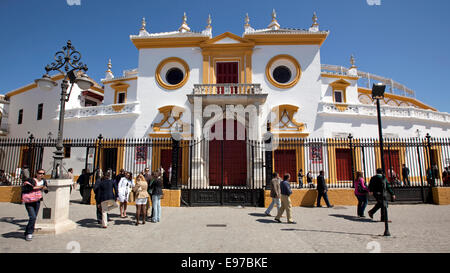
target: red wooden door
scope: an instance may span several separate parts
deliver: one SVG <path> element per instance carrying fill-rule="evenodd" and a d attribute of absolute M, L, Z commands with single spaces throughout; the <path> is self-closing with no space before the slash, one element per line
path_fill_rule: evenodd
<path fill-rule="evenodd" d="M 400 170 L 399 151 L 397 150 L 384 150 L 384 159 L 387 178 L 388 178 L 389 182 L 392 182 L 393 178 L 393 175 L 400 179 Z"/>
<path fill-rule="evenodd" d="M 290 181 L 293 182 L 297 181 L 297 177 L 296 172 L 297 174 L 296 165 L 297 167 L 296 156 L 296 151 L 294 150 L 276 150 L 274 154 L 275 167 L 274 168 L 281 178 L 287 173 L 291 174 L 290 175 Z"/>
<path fill-rule="evenodd" d="M 336 163 L 337 177 L 337 181 L 352 181 L 352 172 L 351 168 L 352 160 L 351 153 L 350 149 L 336 149 Z"/>
<path fill-rule="evenodd" d="M 226 123 L 224 119 L 222 122 L 223 126 L 223 136 L 224 140 L 220 140 L 214 139 L 209 142 L 209 171 L 210 185 L 217 186 L 223 185 L 224 186 L 232 186 L 230 185 L 239 186 L 246 185 L 247 173 L 247 165 L 246 144 L 245 140 L 240 140 L 237 138 L 238 126 L 243 126 L 235 120 L 233 124 L 234 128 L 234 136 L 231 140 L 227 140 L 226 130 Z M 210 131 L 214 133 L 216 129 L 214 125 Z"/>
<path fill-rule="evenodd" d="M 164 170 L 163 177 L 163 181 L 165 185 L 169 182 L 169 169 L 171 165 L 172 161 L 172 150 L 170 149 L 161 149 L 161 165 Z"/>
<path fill-rule="evenodd" d="M 238 62 L 220 62 L 216 63 L 216 82 L 217 84 L 226 83 L 239 83 L 238 70 Z M 218 88 L 217 92 L 220 94 L 224 94 L 224 88 L 222 87 Z M 230 93 L 237 93 L 237 88 L 232 88 Z"/>

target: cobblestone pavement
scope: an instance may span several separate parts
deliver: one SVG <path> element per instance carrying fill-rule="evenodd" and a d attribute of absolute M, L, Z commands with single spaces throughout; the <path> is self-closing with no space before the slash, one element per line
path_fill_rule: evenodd
<path fill-rule="evenodd" d="M 391 237 L 383 237 L 384 223 L 376 221 L 380 218 L 379 211 L 373 219 L 356 217 L 356 207 L 313 208 L 299 207 L 292 208 L 296 224 L 287 224 L 285 217 L 282 224 L 274 222 L 273 217 L 264 216 L 264 208 L 246 207 L 182 207 L 178 208 L 162 207 L 162 221 L 156 224 L 148 222 L 144 225 L 134 226 L 135 206 L 129 206 L 127 219 L 120 218 L 119 209 L 111 211 L 111 221 L 107 229 L 103 229 L 97 224 L 94 206 L 80 204 L 77 193 L 73 192 L 69 216 L 77 225 L 77 229 L 58 235 L 35 235 L 32 242 L 25 241 L 23 234 L 28 219 L 24 205 L 8 203 L 0 203 L 0 252 L 5 253 L 36 252 L 66 253 L 73 252 L 103 253 L 130 252 L 191 253 L 278 253 L 286 252 L 299 253 L 337 253 L 400 252 L 405 253 L 428 252 L 450 252 L 450 206 L 422 205 L 390 205 L 389 212 Z M 366 211 L 373 205 L 369 205 Z"/>

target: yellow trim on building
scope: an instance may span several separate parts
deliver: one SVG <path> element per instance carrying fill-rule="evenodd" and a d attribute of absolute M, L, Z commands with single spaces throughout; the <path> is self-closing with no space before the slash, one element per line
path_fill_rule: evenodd
<path fill-rule="evenodd" d="M 113 84 L 111 85 L 111 89 L 112 87 L 115 91 L 114 96 L 114 104 L 118 104 L 118 97 L 119 93 L 125 92 L 125 99 L 123 103 L 126 103 L 127 99 L 127 90 L 130 85 L 120 81 Z"/>
<path fill-rule="evenodd" d="M 321 46 L 326 39 L 329 33 L 321 33 L 317 34 L 272 34 L 274 35 L 268 34 L 248 34 L 244 35 L 244 38 L 254 42 L 256 46 L 257 45 L 317 45 Z"/>
<path fill-rule="evenodd" d="M 33 83 L 20 88 L 9 92 L 4 96 L 10 98 L 16 95 L 26 92 L 35 88 L 37 88 L 37 84 L 35 83 Z M 60 80 L 64 78 L 64 75 L 60 74 L 59 74 L 52 77 L 50 78 L 54 81 Z"/>
<path fill-rule="evenodd" d="M 190 69 L 188 65 L 183 59 L 176 57 L 170 57 L 165 59 L 160 62 L 156 69 L 155 76 L 155 78 L 158 84 L 165 89 L 172 90 L 178 89 L 185 85 L 189 77 Z M 172 62 L 175 62 L 180 64 L 183 66 L 184 70 L 184 76 L 181 82 L 177 84 L 173 85 L 167 84 L 162 78 L 160 73 L 165 65 Z"/>
<path fill-rule="evenodd" d="M 291 88 L 297 84 L 301 77 L 302 71 L 301 72 L 301 67 L 297 60 L 293 57 L 289 55 L 285 54 L 280 54 L 270 59 L 266 66 L 266 77 L 271 84 L 276 87 L 282 89 L 286 89 Z M 295 66 L 296 70 L 296 74 L 295 78 L 290 81 L 291 82 L 285 84 L 279 83 L 274 79 L 273 78 L 270 69 L 274 62 L 278 61 L 279 60 L 283 60 L 283 59 L 287 60 L 293 64 Z"/>
<path fill-rule="evenodd" d="M 345 80 L 358 80 L 359 78 L 360 77 L 354 76 L 342 75 L 338 75 L 325 73 L 321 73 L 321 77 L 330 78 L 335 78 Z"/>
<path fill-rule="evenodd" d="M 403 96 L 389 93 L 385 93 L 384 96 L 389 99 L 394 99 L 401 102 L 408 102 L 422 109 L 436 111 L 438 110 L 421 102 L 414 98 L 408 97 Z M 372 90 L 365 88 L 359 87 L 358 89 L 358 93 L 361 94 L 365 94 L 370 98 L 371 98 Z"/>
<path fill-rule="evenodd" d="M 132 38 L 131 41 L 135 45 L 137 49 L 154 48 L 167 48 L 188 47 L 199 47 L 201 43 L 209 39 L 209 37 L 173 37 L 167 38 L 160 37 L 162 38 Z"/>

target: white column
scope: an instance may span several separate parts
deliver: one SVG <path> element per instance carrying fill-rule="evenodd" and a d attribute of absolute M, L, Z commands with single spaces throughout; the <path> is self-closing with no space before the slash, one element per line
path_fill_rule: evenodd
<path fill-rule="evenodd" d="M 48 193 L 44 195 L 43 201 L 41 201 L 41 206 L 40 211 L 35 228 L 37 234 L 60 234 L 76 228 L 76 224 L 69 219 L 70 191 L 70 187 L 74 182 L 70 179 L 57 179 L 48 181 Z M 44 211 L 50 210 L 50 217 L 43 219 Z"/>

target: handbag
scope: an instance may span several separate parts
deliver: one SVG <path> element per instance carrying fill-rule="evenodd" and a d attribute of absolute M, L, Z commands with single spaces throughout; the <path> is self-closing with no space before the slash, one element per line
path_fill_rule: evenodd
<path fill-rule="evenodd" d="M 22 202 L 25 203 L 31 203 L 39 201 L 42 199 L 42 194 L 41 190 L 32 190 L 28 192 L 22 192 Z M 27 186 L 29 186 L 33 187 L 33 186 L 30 182 L 26 181 L 25 181 L 22 187 Z"/>
<path fill-rule="evenodd" d="M 101 206 L 104 211 L 109 211 L 113 209 L 118 207 L 117 202 L 116 204 L 115 200 L 106 200 L 102 202 L 101 201 Z"/>
<path fill-rule="evenodd" d="M 368 193 L 369 192 L 362 187 L 362 183 L 360 181 L 357 186 L 357 189 L 359 193 L 364 194 Z"/>

